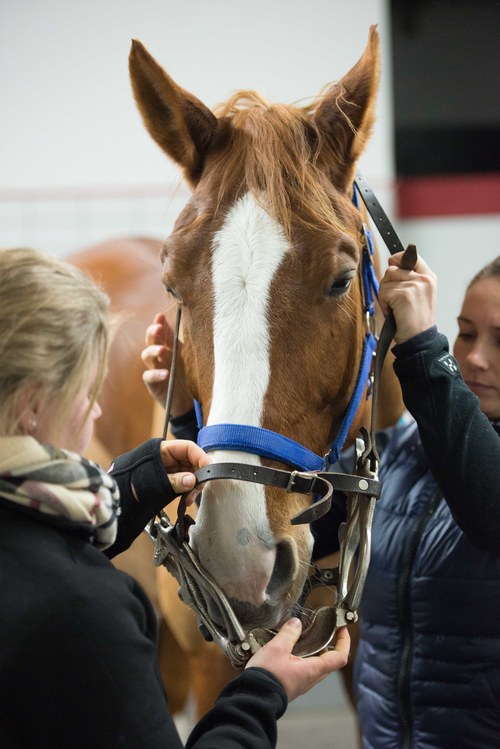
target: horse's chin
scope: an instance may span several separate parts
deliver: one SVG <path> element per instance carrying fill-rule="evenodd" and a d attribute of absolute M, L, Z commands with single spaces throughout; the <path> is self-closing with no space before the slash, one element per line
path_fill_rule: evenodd
<path fill-rule="evenodd" d="M 267 602 L 259 606 L 234 598 L 228 598 L 228 603 L 243 629 L 247 632 L 256 627 L 263 627 L 269 629 L 278 629 L 292 616 L 300 619 L 304 629 L 310 624 L 314 614 L 314 610 L 303 606 L 289 593 L 283 598 L 270 596 Z M 216 604 L 212 601 L 207 601 L 207 609 L 211 620 L 219 626 L 223 625 L 222 615 Z"/>
<path fill-rule="evenodd" d="M 270 629 L 274 629 L 287 619 L 290 615 L 282 604 L 275 604 L 267 602 L 259 606 L 255 606 L 247 602 L 243 602 L 231 597 L 228 601 L 235 615 L 245 632 L 261 627 Z M 223 619 L 221 613 L 218 608 L 213 602 L 209 602 L 208 607 L 208 612 L 211 620 L 218 626 L 223 626 Z"/>
<path fill-rule="evenodd" d="M 285 622 L 292 616 L 299 618 L 302 624 L 302 632 L 306 631 L 314 621 L 316 610 L 305 608 L 298 603 L 288 606 L 280 602 L 275 604 L 269 603 L 257 607 L 245 602 L 229 598 L 229 603 L 244 631 L 248 633 L 252 630 L 262 628 L 267 630 L 278 631 Z M 209 602 L 207 607 L 212 622 L 218 626 L 223 628 L 223 621 L 221 613 L 213 603 Z"/>

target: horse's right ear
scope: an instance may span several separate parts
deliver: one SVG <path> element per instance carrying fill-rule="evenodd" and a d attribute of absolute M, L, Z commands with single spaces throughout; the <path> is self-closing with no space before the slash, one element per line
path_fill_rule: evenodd
<path fill-rule="evenodd" d="M 316 125 L 323 136 L 325 146 L 323 150 L 324 165 L 333 183 L 341 189 L 351 194 L 356 162 L 363 151 L 370 134 L 374 120 L 376 99 L 380 69 L 380 47 L 378 33 L 374 24 L 370 29 L 368 43 L 362 56 L 353 68 L 338 82 L 330 86 L 320 101 L 315 114 Z"/>
<path fill-rule="evenodd" d="M 129 58 L 129 67 L 133 91 L 136 102 L 150 135 L 167 154 L 183 169 L 186 178 L 193 186 L 198 181 L 203 165 L 204 157 L 217 127 L 217 119 L 209 109 L 195 97 L 177 85 L 138 40 L 133 40 Z"/>

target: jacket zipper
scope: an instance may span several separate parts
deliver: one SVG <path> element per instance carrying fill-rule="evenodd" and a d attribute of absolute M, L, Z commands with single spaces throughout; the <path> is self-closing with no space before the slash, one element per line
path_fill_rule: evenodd
<path fill-rule="evenodd" d="M 422 536 L 442 497 L 442 492 L 438 489 L 431 497 L 428 502 L 425 514 L 420 516 L 415 526 L 413 534 L 406 548 L 406 552 L 402 558 L 399 569 L 397 589 L 399 618 L 402 635 L 401 655 L 397 681 L 397 689 L 399 713 L 402 730 L 402 740 L 401 749 L 413 749 L 411 683 L 410 676 L 413 645 L 413 631 L 411 623 L 412 606 L 410 581 L 412 574 L 417 550 Z"/>

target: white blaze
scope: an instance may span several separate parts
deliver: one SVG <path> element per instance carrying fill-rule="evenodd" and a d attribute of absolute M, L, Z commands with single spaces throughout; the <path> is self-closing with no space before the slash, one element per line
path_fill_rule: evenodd
<path fill-rule="evenodd" d="M 212 260 L 214 299 L 214 380 L 211 411 L 206 422 L 210 424 L 231 423 L 260 426 L 263 404 L 270 378 L 268 309 L 270 287 L 276 271 L 289 249 L 289 245 L 279 225 L 247 194 L 233 206 L 224 225 L 214 238 Z M 259 605 L 266 600 L 265 589 L 273 569 L 276 554 L 266 512 L 264 486 L 225 480 L 213 485 L 209 483 L 204 490 L 203 500 L 191 537 L 203 563 L 223 587 L 227 595 Z M 260 458 L 246 453 L 217 451 L 210 454 L 214 462 L 241 462 L 260 464 Z"/>
<path fill-rule="evenodd" d="M 267 318 L 270 284 L 289 247 L 280 227 L 248 194 L 237 202 L 229 214 L 226 223 L 214 238 L 212 262 L 214 297 L 214 341 L 215 367 L 212 406 L 208 420 L 209 424 L 227 422 L 260 425 L 264 397 L 268 387 L 270 370 L 269 357 L 269 330 Z"/>

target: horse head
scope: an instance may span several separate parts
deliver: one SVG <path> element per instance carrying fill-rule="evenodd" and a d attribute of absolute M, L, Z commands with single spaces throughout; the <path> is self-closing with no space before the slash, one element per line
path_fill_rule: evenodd
<path fill-rule="evenodd" d="M 205 426 L 242 425 L 280 435 L 323 457 L 341 424 L 355 387 L 366 329 L 362 280 L 362 214 L 351 202 L 356 164 L 372 129 L 379 72 L 379 44 L 377 30 L 372 26 L 365 51 L 353 69 L 304 107 L 268 103 L 254 91 L 239 92 L 214 112 L 174 82 L 138 40 L 133 43 L 129 62 L 135 99 L 149 133 L 167 155 L 179 165 L 193 192 L 162 249 L 163 283 L 182 308 L 185 369 L 191 391 L 201 407 Z M 190 529 L 190 545 L 203 567 L 224 592 L 244 628 L 275 627 L 296 609 L 308 572 L 314 540 L 308 524 L 291 524 L 291 519 L 311 504 L 311 495 L 246 481 L 228 479 L 206 482 L 195 525 Z M 259 467 L 290 468 L 286 459 L 222 442 L 211 452 L 214 464 L 230 462 Z M 361 410 L 357 408 L 349 432 L 353 436 L 358 428 Z"/>

